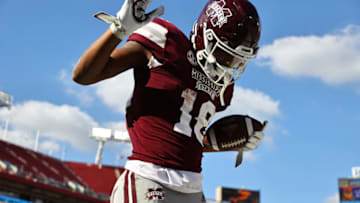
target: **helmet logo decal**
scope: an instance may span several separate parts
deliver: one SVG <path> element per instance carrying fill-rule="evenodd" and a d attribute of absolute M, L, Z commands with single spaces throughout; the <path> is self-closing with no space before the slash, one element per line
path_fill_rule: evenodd
<path fill-rule="evenodd" d="M 210 21 L 213 27 L 217 27 L 218 26 L 220 28 L 225 24 L 228 22 L 228 18 L 232 16 L 231 10 L 229 8 L 225 8 L 226 2 L 225 4 L 225 0 L 218 0 L 216 1 L 215 1 L 209 5 L 206 11 L 206 14 L 210 17 Z"/>

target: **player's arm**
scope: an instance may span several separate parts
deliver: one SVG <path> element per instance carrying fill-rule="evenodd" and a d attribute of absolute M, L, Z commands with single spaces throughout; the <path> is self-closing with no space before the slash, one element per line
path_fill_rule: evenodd
<path fill-rule="evenodd" d="M 87 85 L 92 84 L 97 82 L 114 76 L 132 67 L 141 66 L 145 66 L 151 56 L 151 52 L 144 47 L 140 44 L 134 41 L 129 41 L 119 48 L 114 48 L 119 44 L 121 40 L 114 36 L 110 30 L 108 30 L 98 39 L 85 51 L 81 57 L 73 70 L 73 80 L 80 84 Z"/>
<path fill-rule="evenodd" d="M 110 28 L 84 52 L 73 71 L 73 80 L 81 84 L 88 85 L 114 76 L 134 66 L 141 66 L 146 65 L 147 61 L 151 57 L 151 53 L 141 45 L 135 42 L 128 42 L 120 48 L 115 49 L 117 46 L 124 38 L 132 33 L 137 29 L 145 25 L 164 12 L 164 7 L 160 7 L 148 13 L 144 13 L 152 0 L 139 1 L 129 0 L 125 0 L 125 1 L 116 17 L 103 12 L 95 13 L 95 17 L 105 22 L 110 24 Z"/>

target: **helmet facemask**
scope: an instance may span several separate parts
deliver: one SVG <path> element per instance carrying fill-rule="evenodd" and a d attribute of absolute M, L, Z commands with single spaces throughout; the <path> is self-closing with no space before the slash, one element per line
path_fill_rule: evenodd
<path fill-rule="evenodd" d="M 240 45 L 234 49 L 218 38 L 212 29 L 206 29 L 206 25 L 204 25 L 203 29 L 204 49 L 197 51 L 197 60 L 199 65 L 203 70 L 209 79 L 217 85 L 222 86 L 220 97 L 221 105 L 225 105 L 224 98 L 224 93 L 227 86 L 233 83 L 241 77 L 245 71 L 248 60 L 255 58 L 256 49 Z"/>

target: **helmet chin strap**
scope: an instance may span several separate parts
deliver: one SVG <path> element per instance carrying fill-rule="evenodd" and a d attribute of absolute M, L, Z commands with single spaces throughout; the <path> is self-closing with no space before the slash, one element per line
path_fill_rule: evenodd
<path fill-rule="evenodd" d="M 224 85 L 223 85 L 221 90 L 220 93 L 220 102 L 221 106 L 225 106 L 224 95 L 226 89 L 229 84 L 231 84 L 231 76 L 227 73 L 226 72 L 223 79 L 224 81 Z"/>
<path fill-rule="evenodd" d="M 225 71 L 224 73 L 215 73 L 218 71 L 214 68 L 217 66 L 216 63 L 216 59 L 212 54 L 208 54 L 208 56 L 206 59 L 207 62 L 205 66 L 206 68 L 207 73 L 212 76 L 217 76 L 222 77 L 223 83 L 221 86 L 222 86 L 222 89 L 220 91 L 220 102 L 221 106 L 225 106 L 224 95 L 226 89 L 229 84 L 231 84 L 232 80 L 232 75 Z M 209 71 L 212 69 L 214 69 L 213 71 Z"/>

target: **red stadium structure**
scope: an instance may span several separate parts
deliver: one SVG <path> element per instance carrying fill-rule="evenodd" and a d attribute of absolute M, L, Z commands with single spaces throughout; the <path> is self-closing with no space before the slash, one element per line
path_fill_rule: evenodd
<path fill-rule="evenodd" d="M 3 195 L 33 202 L 40 203 L 55 203 L 60 202 L 75 203 L 83 203 L 87 202 L 102 203 L 108 202 L 111 189 L 115 183 L 118 176 L 122 173 L 124 169 L 120 167 L 91 165 L 85 163 L 65 162 L 57 159 L 4 141 L 0 141 L 0 195 Z"/>
<path fill-rule="evenodd" d="M 111 195 L 112 189 L 117 179 L 124 170 L 125 169 L 117 167 L 111 166 L 103 166 L 99 167 L 99 165 L 95 164 L 88 164 L 72 162 L 66 162 L 66 165 L 73 171 L 91 188 L 98 193 Z"/>

